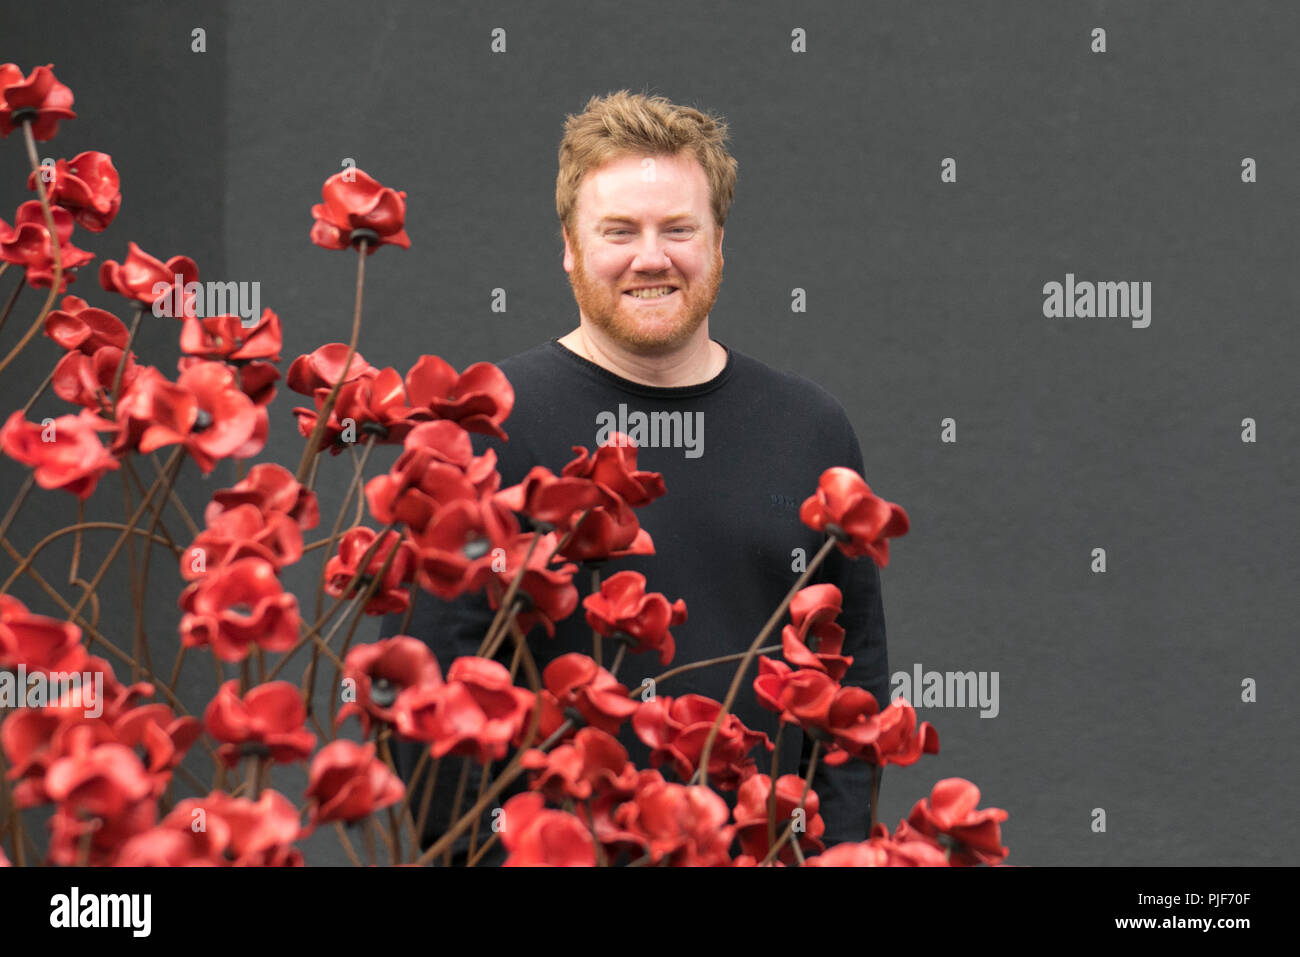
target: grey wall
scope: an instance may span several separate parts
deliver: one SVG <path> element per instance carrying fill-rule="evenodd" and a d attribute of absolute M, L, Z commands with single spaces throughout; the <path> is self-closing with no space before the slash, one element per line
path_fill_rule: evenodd
<path fill-rule="evenodd" d="M 385 250 L 368 260 L 362 352 L 373 365 L 405 368 L 424 351 L 457 365 L 509 356 L 576 325 L 554 210 L 555 158 L 565 113 L 579 112 L 589 96 L 628 86 L 715 111 L 727 118 L 741 174 L 724 244 L 727 269 L 711 327 L 729 346 L 818 380 L 844 403 L 859 433 L 872 489 L 907 508 L 913 527 L 882 574 L 892 669 L 998 672 L 1000 714 L 982 720 L 975 709 L 921 709 L 940 732 L 943 753 L 886 775 L 881 818 L 892 826 L 941 777 L 964 775 L 981 786 L 984 804 L 1007 808 L 1008 864 L 1290 864 L 1297 846 L 1295 748 L 1293 585 L 1297 572 L 1295 375 L 1297 83 L 1297 8 L 1273 3 L 1019 3 L 613 4 L 276 3 L 56 5 L 66 19 L 29 7 L 7 8 L 0 53 L 27 66 L 52 60 L 84 113 L 50 147 L 63 156 L 92 147 L 114 154 L 127 198 L 118 224 L 85 246 L 119 260 L 130 237 L 162 255 L 191 254 L 208 277 L 262 282 L 262 298 L 284 321 L 286 359 L 349 334 L 355 259 L 310 245 L 310 207 L 345 157 L 408 196 L 409 251 Z M 1152 322 L 1044 318 L 1042 286 L 1066 278 L 1152 283 Z M 272 408 L 272 458 L 294 468 L 302 445 L 289 410 L 302 398 L 283 390 Z M 155 654 L 174 655 L 175 594 L 161 576 L 150 593 Z M 4 409 L 21 404 L 47 370 L 34 362 L 0 381 Z M 25 163 L 13 137 L 0 152 L 10 211 Z M 328 515 L 351 473 L 339 457 L 318 481 Z M 186 666 L 187 693 L 198 709 L 212 685 L 208 662 Z M 310 862 L 343 861 L 330 833 L 306 843 Z M 72 291 L 122 311 L 87 274 Z M 10 536 L 27 544 L 48 525 L 29 514 Z M 276 786 L 297 798 L 303 775 L 277 771 Z M 188 33 L 206 26 L 210 52 L 190 54 Z M 508 290 L 508 312 L 489 311 L 492 288 Z M 1106 28 L 1108 53 L 1090 52 L 1092 28 Z M 507 30 L 508 53 L 489 52 L 494 27 Z M 1242 184 L 1240 162 L 1256 159 L 1260 181 Z M 807 290 L 808 312 L 790 312 L 792 288 Z M 944 157 L 957 159 L 957 183 L 939 181 Z M 807 30 L 807 53 L 791 53 L 791 29 Z M 1258 681 L 1258 703 L 1241 702 L 1244 678 Z M 1089 570 L 1095 547 L 1107 549 L 1106 574 Z M 1240 441 L 1244 417 L 1258 422 L 1258 442 Z M 0 480 L 16 488 L 23 472 L 5 461 Z M 957 442 L 939 441 L 944 418 L 956 420 Z M 1106 833 L 1090 829 L 1094 807 L 1106 809 Z M 109 483 L 97 498 L 115 507 L 120 491 Z"/>

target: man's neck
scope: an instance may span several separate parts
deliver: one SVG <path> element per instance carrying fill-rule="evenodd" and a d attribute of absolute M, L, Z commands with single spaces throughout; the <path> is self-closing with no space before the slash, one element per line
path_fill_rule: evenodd
<path fill-rule="evenodd" d="M 679 387 L 703 383 L 717 376 L 725 366 L 727 358 L 726 349 L 709 338 L 707 317 L 692 338 L 671 352 L 649 355 L 636 352 L 613 340 L 585 321 L 580 321 L 579 327 L 559 339 L 559 343 L 578 355 L 623 378 L 645 385 L 660 387 Z"/>

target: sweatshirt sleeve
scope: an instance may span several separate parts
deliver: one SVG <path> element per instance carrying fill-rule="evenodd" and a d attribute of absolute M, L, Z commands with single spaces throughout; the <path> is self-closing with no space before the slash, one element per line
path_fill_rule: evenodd
<path fill-rule="evenodd" d="M 816 580 L 836 584 L 843 596 L 842 611 L 837 620 L 846 631 L 842 653 L 854 659 L 841 681 L 844 686 L 859 686 L 870 692 L 882 709 L 889 704 L 889 676 L 880 571 L 870 557 L 847 558 L 837 549 L 831 549 Z M 859 759 L 851 759 L 839 767 L 828 767 L 819 759 L 812 784 L 820 799 L 820 809 L 826 828 L 823 840 L 828 848 L 841 842 L 859 842 L 867 839 L 870 820 L 870 800 L 872 765 Z M 846 444 L 841 461 L 828 464 L 848 466 L 863 475 L 862 450 L 845 415 Z M 811 740 L 805 735 L 802 743 L 801 774 L 805 774 L 811 751 Z"/>

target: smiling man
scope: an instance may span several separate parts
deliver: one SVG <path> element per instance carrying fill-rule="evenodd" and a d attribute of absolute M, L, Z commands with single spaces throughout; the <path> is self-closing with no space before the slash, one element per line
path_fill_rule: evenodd
<path fill-rule="evenodd" d="M 666 494 L 635 511 L 653 541 L 654 552 L 611 560 L 599 567 L 603 578 L 627 568 L 645 574 L 647 589 L 687 603 L 688 621 L 674 628 L 674 666 L 745 651 L 824 540 L 799 520 L 799 504 L 816 490 L 820 474 L 832 465 L 864 470 L 859 444 L 843 408 L 828 392 L 804 377 L 774 369 L 711 338 L 709 319 L 721 285 L 723 229 L 733 197 L 738 163 L 725 149 L 726 126 L 715 117 L 656 98 L 622 91 L 589 101 L 583 114 L 568 117 L 560 149 L 556 200 L 564 244 L 563 261 L 579 311 L 573 331 L 497 363 L 516 389 L 515 409 L 505 423 L 509 442 L 474 436 L 475 451 L 496 450 L 503 487 L 519 483 L 534 464 L 559 472 L 580 445 L 591 450 L 613 431 L 625 432 L 637 447 L 637 468 L 662 473 Z M 890 699 L 879 573 L 871 559 L 850 560 L 834 549 L 811 582 L 834 583 L 842 591 L 843 654 L 854 658 L 841 683 L 867 688 L 884 707 Z M 481 594 L 447 603 L 420 591 L 407 632 L 429 643 L 444 671 L 456 657 L 475 654 L 493 614 Z M 814 779 L 827 844 L 865 840 L 870 813 L 870 766 L 853 761 L 833 769 L 819 763 Z M 540 668 L 564 653 L 593 654 L 592 634 L 580 608 L 548 636 L 535 627 L 528 641 Z M 688 672 L 656 683 L 656 695 L 725 697 L 736 665 L 728 664 Z M 755 703 L 752 666 L 732 710 L 747 727 L 776 739 L 777 717 Z M 425 846 L 446 829 L 460 767 L 439 773 Z M 778 774 L 804 773 L 811 744 L 795 726 L 782 735 Z M 629 688 L 664 672 L 655 654 L 626 655 L 617 676 Z M 620 739 L 639 768 L 649 766 L 648 752 L 626 721 Z M 398 767 L 409 776 L 421 746 L 398 743 Z M 771 754 L 760 746 L 752 752 L 762 773 L 770 772 Z M 584 565 L 573 580 L 587 595 L 592 568 Z M 398 634 L 402 615 L 389 615 L 380 634 Z M 456 842 L 456 858 L 462 862 L 469 842 L 466 834 Z M 512 643 L 506 642 L 498 657 L 509 663 Z M 484 815 L 481 835 L 490 834 L 491 816 Z M 498 846 L 484 863 L 503 860 Z"/>

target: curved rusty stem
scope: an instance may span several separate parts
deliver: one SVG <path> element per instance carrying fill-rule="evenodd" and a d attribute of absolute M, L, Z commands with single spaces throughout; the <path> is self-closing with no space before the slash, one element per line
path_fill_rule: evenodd
<path fill-rule="evenodd" d="M 436 842 L 417 859 L 416 864 L 422 866 L 427 865 L 450 848 L 457 837 L 476 820 L 495 798 L 502 791 L 523 771 L 522 757 L 531 747 L 540 723 L 542 699 L 540 693 L 541 683 L 535 660 L 527 647 L 526 638 L 515 621 L 511 618 L 510 629 L 516 641 L 523 645 L 523 663 L 530 686 L 534 693 L 534 704 L 528 731 L 521 745 L 508 765 L 473 807 L 459 818 Z M 563 725 L 547 742 L 551 743 L 565 730 Z M 571 725 L 572 721 L 566 721 L 566 725 Z"/>
<path fill-rule="evenodd" d="M 0 312 L 0 329 L 2 329 L 13 309 L 20 294 L 25 286 L 25 280 L 21 278 L 7 302 L 2 312 Z M 7 261 L 0 270 L 0 276 L 8 268 L 9 264 Z"/>
<path fill-rule="evenodd" d="M 726 697 L 713 723 L 701 752 L 697 773 L 701 783 L 707 785 L 709 760 L 712 746 L 722 723 L 734 702 L 742 680 L 762 643 L 784 616 L 793 598 L 808 582 L 836 542 L 834 537 L 828 535 L 825 543 L 800 577 L 793 585 L 765 625 L 752 642 L 734 676 Z"/>
<path fill-rule="evenodd" d="M 84 500 L 79 498 L 77 508 L 77 518 L 72 556 L 69 569 L 68 584 L 73 584 L 77 579 L 77 571 L 79 563 L 82 543 L 82 531 L 84 527 Z M 124 485 L 126 480 L 123 476 Z"/>
<path fill-rule="evenodd" d="M 178 445 L 169 458 L 165 467 L 168 474 L 166 482 L 161 478 L 153 484 L 127 523 L 128 527 L 133 528 L 137 525 L 146 508 L 150 503 L 161 486 L 169 488 L 175 480 L 185 448 Z M 90 584 L 92 589 L 96 588 L 128 537 L 127 532 L 123 532 L 107 555 Z M 87 598 L 83 597 L 72 612 L 78 613 Z"/>
<path fill-rule="evenodd" d="M 42 383 L 29 399 L 23 408 L 23 414 L 25 418 L 32 407 L 52 381 L 53 376 L 57 367 L 57 362 L 51 369 Z"/>
<path fill-rule="evenodd" d="M 376 436 L 370 435 L 367 439 L 365 448 L 359 463 L 355 457 L 355 451 L 353 451 L 354 476 L 346 491 L 344 500 L 340 506 L 327 541 L 327 558 L 332 555 L 334 544 L 338 540 L 344 514 L 351 500 L 353 493 L 358 490 L 366 462 L 373 447 Z M 315 614 L 318 618 L 322 614 L 324 578 L 323 574 L 317 585 Z M 352 524 L 356 525 L 360 517 L 359 513 Z M 363 504 L 365 495 L 360 495 Z"/>
<path fill-rule="evenodd" d="M 188 510 L 178 496 L 173 488 L 168 488 L 168 498 L 185 523 L 192 536 L 197 537 L 200 533 L 200 529 Z M 150 453 L 148 457 L 157 475 L 161 478 L 164 473 L 162 464 L 158 462 L 156 453 Z"/>
<path fill-rule="evenodd" d="M 814 741 L 808 767 L 804 781 L 804 788 L 796 809 L 803 809 L 817 765 L 820 751 L 821 741 Z M 795 821 L 792 813 L 791 820 L 787 825 L 780 838 L 770 848 L 764 859 L 760 862 L 760 866 L 769 862 L 778 854 L 781 848 L 792 835 Z M 798 841 L 795 841 L 796 853 L 802 862 L 801 852 L 797 848 Z M 774 779 L 770 784 L 775 794 L 776 783 Z"/>
<path fill-rule="evenodd" d="M 143 315 L 144 303 L 137 301 L 135 307 L 126 345 L 123 349 L 114 376 L 112 386 L 109 392 L 113 408 L 115 411 L 120 399 L 121 385 L 126 364 Z"/>
<path fill-rule="evenodd" d="M 67 526 L 49 534 L 34 546 L 24 562 L 0 587 L 0 594 L 6 593 L 17 578 L 44 548 L 63 536 L 82 530 L 93 530 L 100 529 L 120 531 L 124 534 L 130 532 L 137 536 L 145 536 L 149 534 L 144 529 L 128 526 L 124 523 L 104 521 L 89 521 Z M 154 533 L 150 538 L 154 543 L 165 545 L 170 541 Z M 15 556 L 21 559 L 23 557 L 14 551 Z M 76 584 L 70 580 L 68 584 Z"/>
<path fill-rule="evenodd" d="M 294 654 L 309 640 L 314 636 L 318 639 L 316 647 L 321 647 L 319 640 L 319 630 L 333 616 L 362 578 L 370 560 L 382 543 L 386 536 L 395 526 L 395 522 L 389 524 L 379 533 L 358 562 L 358 568 L 333 604 L 308 630 L 293 647 L 289 649 L 273 671 L 276 675 L 290 657 Z M 314 657 L 308 671 L 313 671 L 316 661 Z M 314 690 L 314 677 L 311 677 L 312 685 Z M 304 690 L 308 686 L 304 681 Z M 310 714 L 310 703 L 308 707 Z"/>
<path fill-rule="evenodd" d="M 345 637 L 342 647 L 338 653 L 340 659 L 345 658 L 359 622 L 365 615 L 365 607 L 384 580 L 395 557 L 400 549 L 401 541 L 400 537 L 390 550 L 378 572 L 372 576 L 354 611 L 351 625 Z M 330 712 L 331 726 L 333 728 L 339 699 L 338 694 L 330 693 Z M 338 689 L 342 669 L 341 664 L 336 664 L 332 684 L 333 688 Z M 330 644 L 327 638 L 326 645 Z"/>
<path fill-rule="evenodd" d="M 61 607 L 68 616 L 67 620 L 81 628 L 88 640 L 88 648 L 90 641 L 98 641 L 109 654 L 126 664 L 131 664 L 131 657 L 115 646 L 90 623 L 86 621 L 40 573 L 37 569 L 28 567 L 27 573 L 53 601 Z M 151 684 L 167 698 L 177 716 L 188 716 L 190 713 L 170 688 L 162 684 L 156 676 L 151 673 L 144 676 Z M 0 544 L 16 561 L 22 557 L 6 539 L 0 538 Z M 214 761 L 218 760 L 216 751 L 206 739 L 201 737 L 200 740 Z"/>
<path fill-rule="evenodd" d="M 30 472 L 0 523 L 0 539 L 6 534 L 10 524 L 25 500 L 35 483 L 34 473 Z M 4 594 L 4 589 L 0 588 L 0 594 Z"/>
<path fill-rule="evenodd" d="M 358 262 L 353 324 L 349 348 L 342 365 L 342 372 L 329 393 L 322 408 L 318 411 L 316 424 L 306 444 L 296 474 L 296 480 L 302 484 L 314 458 L 318 458 L 320 453 L 319 445 L 345 377 L 355 354 L 360 331 L 367 239 L 361 238 L 358 243 Z"/>
<path fill-rule="evenodd" d="M 6 369 L 30 342 L 42 325 L 61 287 L 64 272 L 60 244 L 49 201 L 40 172 L 40 164 L 29 118 L 23 121 L 24 136 L 30 163 L 34 172 L 39 199 L 49 235 L 55 268 L 46 300 L 36 318 L 25 334 L 0 363 L 0 374 Z"/>

